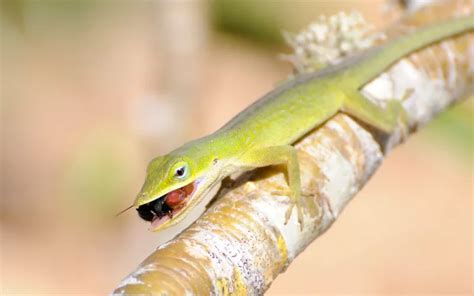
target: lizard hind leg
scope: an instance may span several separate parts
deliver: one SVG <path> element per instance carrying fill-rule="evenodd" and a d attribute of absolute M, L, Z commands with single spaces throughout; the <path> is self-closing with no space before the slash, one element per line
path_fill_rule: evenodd
<path fill-rule="evenodd" d="M 287 169 L 288 183 L 290 190 L 289 199 L 290 197 L 290 204 L 285 215 L 285 224 L 287 224 L 295 207 L 297 211 L 297 216 L 301 229 L 303 228 L 304 217 L 302 209 L 303 207 L 301 199 L 301 190 L 300 171 L 296 149 L 290 145 L 283 145 L 279 146 L 274 146 L 254 149 L 244 154 L 241 160 L 243 166 L 251 167 L 255 168 L 282 164 L 286 165 Z"/>
<path fill-rule="evenodd" d="M 402 133 L 407 132 L 408 126 L 407 117 L 400 100 L 396 99 L 389 100 L 385 108 L 380 107 L 365 97 L 358 91 L 352 91 L 346 95 L 342 106 L 341 111 L 385 133 L 390 133 L 396 129 L 400 123 L 402 126 Z"/>

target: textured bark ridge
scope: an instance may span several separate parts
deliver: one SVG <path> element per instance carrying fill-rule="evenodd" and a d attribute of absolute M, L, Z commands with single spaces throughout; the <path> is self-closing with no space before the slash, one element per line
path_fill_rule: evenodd
<path fill-rule="evenodd" d="M 401 142 L 402 132 L 397 131 L 390 135 L 382 136 L 368 129 L 346 115 L 339 114 L 297 143 L 301 168 L 303 193 L 306 198 L 305 223 L 301 232 L 294 212 L 288 224 L 284 224 L 288 200 L 285 194 L 288 190 L 284 175 L 277 167 L 258 170 L 250 181 L 244 182 L 224 195 L 193 225 L 170 242 L 161 246 L 124 279 L 113 293 L 120 294 L 195 295 L 222 295 L 226 294 L 249 295 L 262 295 L 278 275 L 316 238 L 329 228 L 347 204 L 362 187 L 382 162 L 385 153 Z M 386 100 L 394 98 L 403 99 L 403 105 L 409 117 L 410 133 L 416 130 L 449 105 L 471 93 L 474 88 L 474 32 L 468 32 L 424 49 L 401 60 L 361 90 L 364 95 L 383 105 Z M 425 8 L 401 20 L 394 29 L 386 32 L 390 38 L 427 24 L 458 15 L 474 15 L 474 8 L 470 1 L 459 1 Z"/>

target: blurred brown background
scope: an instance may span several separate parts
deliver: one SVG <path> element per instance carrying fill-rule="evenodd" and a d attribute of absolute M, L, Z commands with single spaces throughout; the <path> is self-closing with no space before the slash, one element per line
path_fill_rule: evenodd
<path fill-rule="evenodd" d="M 399 12 L 394 0 L 388 10 L 384 0 L 321 1 L 216 0 L 212 1 L 32 1 L 1 1 L 1 135 L 0 293 L 69 294 L 106 294 L 164 239 L 160 233 L 151 233 L 133 210 L 115 219 L 114 214 L 131 203 L 143 182 L 145 167 L 151 158 L 193 138 L 212 132 L 288 75 L 292 67 L 278 59 L 278 53 L 288 52 L 282 41 L 280 30 L 296 31 L 321 14 L 331 14 L 341 10 L 356 9 L 377 26 L 387 25 Z M 403 294 L 469 294 L 472 290 L 472 228 L 473 108 L 471 99 L 444 114 L 391 154 L 372 180 L 358 195 L 331 229 L 307 249 L 271 287 L 268 295 L 315 294 Z"/>

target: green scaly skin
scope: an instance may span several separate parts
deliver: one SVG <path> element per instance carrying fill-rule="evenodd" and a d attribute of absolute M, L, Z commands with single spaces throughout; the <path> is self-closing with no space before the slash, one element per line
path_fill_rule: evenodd
<path fill-rule="evenodd" d="M 165 155 L 157 157 L 150 162 L 145 183 L 134 204 L 135 207 L 151 202 L 174 190 L 194 182 L 196 188 L 185 205 L 172 218 L 164 217 L 165 221 L 151 230 L 156 231 L 177 224 L 199 203 L 208 201 L 211 190 L 219 187 L 222 180 L 234 173 L 277 164 L 287 164 L 290 192 L 289 197 L 291 202 L 286 215 L 286 223 L 296 206 L 298 220 L 302 227 L 303 221 L 299 169 L 296 151 L 292 144 L 308 132 L 318 127 L 338 112 L 343 112 L 386 133 L 393 131 L 400 122 L 404 124 L 405 114 L 399 100 L 389 101 L 386 108 L 380 108 L 361 95 L 359 89 L 404 56 L 442 39 L 470 30 L 474 29 L 474 16 L 468 16 L 433 25 L 394 40 L 385 45 L 371 49 L 340 64 L 315 73 L 300 76 L 273 90 L 240 113 L 224 126 L 212 134 L 188 143 Z M 180 168 L 184 168 L 184 176 L 177 176 L 175 171 Z"/>

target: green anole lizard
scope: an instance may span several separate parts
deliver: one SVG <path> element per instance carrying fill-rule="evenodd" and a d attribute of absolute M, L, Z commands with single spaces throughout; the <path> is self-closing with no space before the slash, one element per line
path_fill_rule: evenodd
<path fill-rule="evenodd" d="M 221 128 L 212 134 L 190 142 L 165 155 L 154 158 L 148 166 L 146 180 L 133 205 L 143 219 L 151 222 L 151 230 L 155 231 L 167 228 L 180 222 L 198 203 L 207 203 L 217 191 L 223 179 L 236 173 L 270 165 L 285 165 L 287 169 L 290 203 L 285 218 L 287 223 L 296 206 L 298 222 L 303 225 L 303 205 L 300 186 L 300 173 L 296 150 L 292 144 L 310 131 L 318 127 L 337 113 L 342 112 L 385 133 L 390 133 L 399 125 L 406 129 L 406 117 L 400 101 L 395 99 L 388 101 L 384 109 L 361 95 L 360 89 L 399 59 L 419 49 L 444 38 L 474 29 L 474 16 L 468 16 L 429 26 L 353 57 L 335 66 L 314 73 L 297 76 L 270 92 L 240 113 Z"/>

